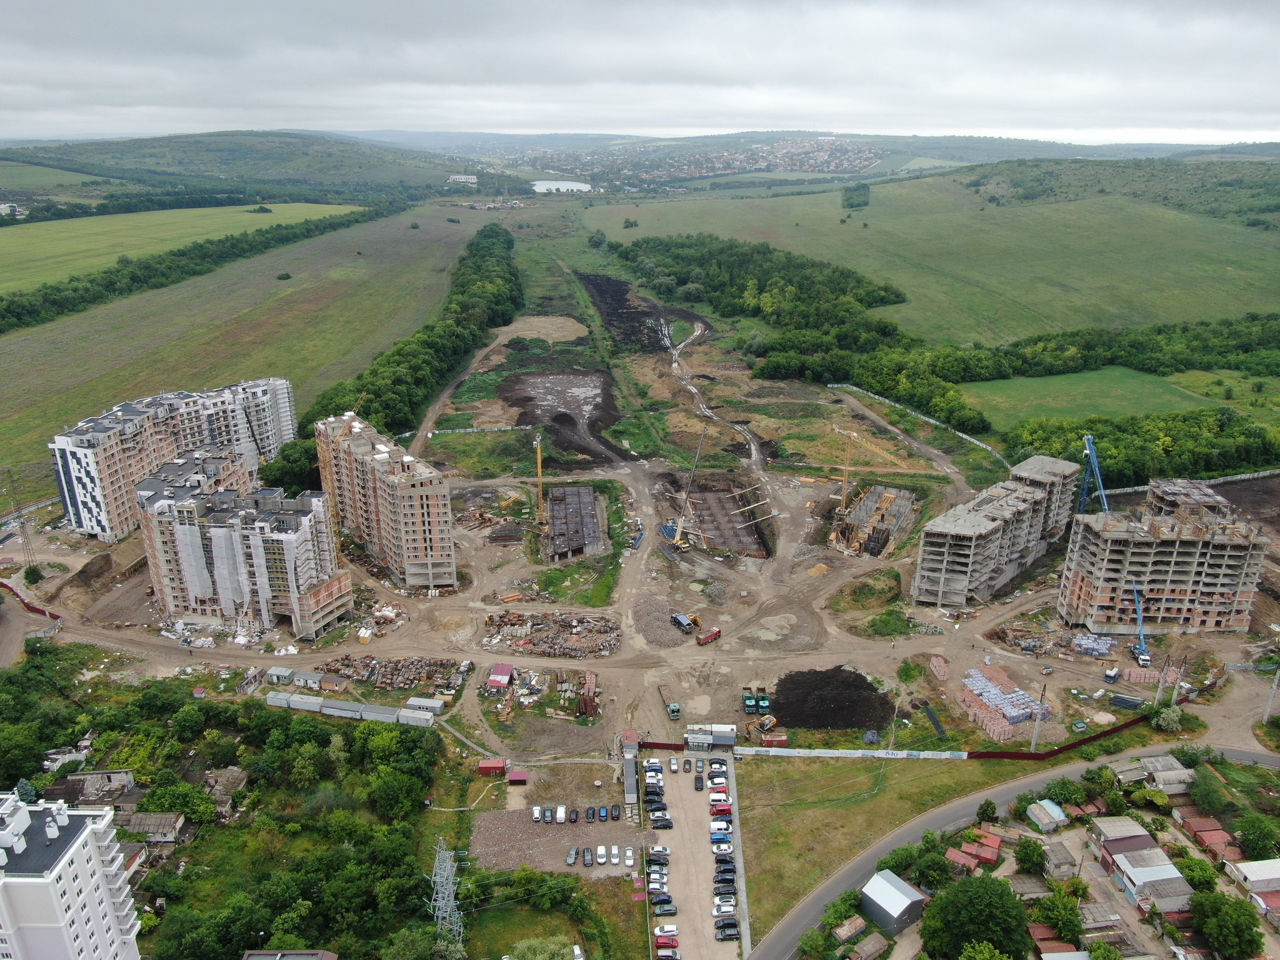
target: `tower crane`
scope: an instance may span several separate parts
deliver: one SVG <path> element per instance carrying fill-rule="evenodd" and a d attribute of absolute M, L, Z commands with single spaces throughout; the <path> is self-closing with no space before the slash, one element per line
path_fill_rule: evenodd
<path fill-rule="evenodd" d="M 1090 494 L 1091 481 L 1096 484 L 1098 496 L 1104 513 L 1109 513 L 1109 506 L 1101 476 L 1097 453 L 1092 435 L 1086 434 L 1083 439 L 1085 446 L 1085 470 L 1076 506 L 1076 513 L 1084 513 Z"/>

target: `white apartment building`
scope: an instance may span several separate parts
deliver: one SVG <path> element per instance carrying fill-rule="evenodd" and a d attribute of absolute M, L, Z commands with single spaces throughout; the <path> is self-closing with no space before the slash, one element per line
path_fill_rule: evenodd
<path fill-rule="evenodd" d="M 263 488 L 250 495 L 227 489 L 210 491 L 200 486 L 167 485 L 163 473 L 139 484 L 138 497 L 143 513 L 142 532 L 153 588 L 171 616 L 249 631 L 271 629 L 281 617 L 287 617 L 297 639 L 314 639 L 354 609 L 350 575 L 338 569 L 338 552 L 325 494 L 310 491 L 288 500 L 278 488 Z"/>
<path fill-rule="evenodd" d="M 135 938 L 140 926 L 113 826 L 111 808 L 72 809 L 59 802 L 25 804 L 14 794 L 0 794 L 0 960 L 140 960 Z"/>
<path fill-rule="evenodd" d="M 180 452 L 212 445 L 231 446 L 255 474 L 260 463 L 273 459 L 282 445 L 295 437 L 295 413 L 291 384 L 282 378 L 269 378 L 235 384 L 197 393 L 180 391 L 123 403 L 55 436 L 49 444 L 65 512 L 74 530 L 114 543 L 136 528 L 139 518 L 134 497 L 134 485 Z"/>
<path fill-rule="evenodd" d="M 447 587 L 457 585 L 449 483 L 437 470 L 411 455 L 351 412 L 316 423 L 317 455 L 323 489 L 331 499 L 337 522 L 400 582 L 413 587 Z"/>

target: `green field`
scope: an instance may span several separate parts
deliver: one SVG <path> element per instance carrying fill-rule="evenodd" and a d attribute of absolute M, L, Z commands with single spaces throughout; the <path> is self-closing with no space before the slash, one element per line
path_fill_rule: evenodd
<path fill-rule="evenodd" d="M 97 179 L 81 173 L 43 166 L 0 160 L 0 199 L 8 192 L 45 192 L 61 187 L 80 187 L 83 181 Z"/>
<path fill-rule="evenodd" d="M 983 412 L 998 431 L 1010 429 L 1023 420 L 1034 417 L 1082 418 L 1095 415 L 1114 417 L 1178 411 L 1213 405 L 1213 401 L 1194 394 L 1161 377 L 1115 366 L 1081 373 L 1037 378 L 1018 378 L 960 385 L 968 402 Z"/>
<path fill-rule="evenodd" d="M 963 170 L 927 179 L 873 185 L 871 206 L 850 212 L 840 209 L 840 193 L 739 200 L 716 198 L 593 206 L 582 213 L 587 230 L 603 229 L 610 239 L 628 242 L 642 235 L 706 231 L 750 241 L 766 241 L 784 249 L 843 264 L 904 289 L 909 302 L 874 311 L 935 342 L 998 344 L 1039 332 L 1095 325 L 1129 326 L 1164 321 L 1198 320 L 1280 308 L 1280 235 L 1109 194 L 1062 204 L 991 207 L 962 186 Z M 638 220 L 638 228 L 622 230 L 623 218 Z"/>
<path fill-rule="evenodd" d="M 121 255 L 137 257 L 160 253 L 200 240 L 338 214 L 357 209 L 351 206 L 315 204 L 280 204 L 271 206 L 271 214 L 250 213 L 247 206 L 157 211 L 34 223 L 0 230 L 0 292 L 31 288 L 113 265 Z"/>
<path fill-rule="evenodd" d="M 170 389 L 210 387 L 243 378 L 282 376 L 292 380 L 300 413 L 323 388 L 366 367 L 374 355 L 436 313 L 448 288 L 448 272 L 464 244 L 490 216 L 482 212 L 430 206 L 280 248 L 162 290 L 152 291 L 42 325 L 5 334 L 0 359 L 0 464 L 17 471 L 20 500 L 52 495 L 55 487 L 45 445 L 55 432 L 122 401 Z M 293 275 L 287 282 L 275 279 L 283 271 Z M 457 216 L 461 224 L 447 224 L 445 216 Z"/>

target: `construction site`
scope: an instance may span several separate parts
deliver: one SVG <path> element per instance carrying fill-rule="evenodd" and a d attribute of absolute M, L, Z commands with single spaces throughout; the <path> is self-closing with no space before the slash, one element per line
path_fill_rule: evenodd
<path fill-rule="evenodd" d="M 851 504 L 846 503 L 846 497 L 842 493 L 840 505 L 833 513 L 828 543 L 833 548 L 856 557 L 864 554 L 879 558 L 904 532 L 909 531 L 918 512 L 918 501 L 911 492 L 875 484 L 865 491 Z"/>

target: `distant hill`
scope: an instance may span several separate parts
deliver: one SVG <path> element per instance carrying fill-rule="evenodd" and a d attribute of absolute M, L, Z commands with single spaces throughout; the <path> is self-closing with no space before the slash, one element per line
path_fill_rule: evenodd
<path fill-rule="evenodd" d="M 338 135 L 411 149 L 471 158 L 480 158 L 519 153 L 532 149 L 576 151 L 594 150 L 632 143 L 646 141 L 647 138 L 608 134 L 538 134 L 530 135 L 475 132 L 421 132 L 394 130 L 354 131 L 337 132 Z"/>
<path fill-rule="evenodd" d="M 106 176 L 153 184 L 172 180 L 251 184 L 287 184 L 326 187 L 359 184 L 417 187 L 440 186 L 450 173 L 461 173 L 468 164 L 465 160 L 343 137 L 292 131 L 225 131 L 212 133 L 126 140 L 92 141 L 0 150 L 4 158 L 53 166 L 92 176 Z"/>
<path fill-rule="evenodd" d="M 996 205 L 1063 202 L 1104 194 L 1116 194 L 1200 214 L 1243 221 L 1248 226 L 1269 229 L 1280 228 L 1280 164 L 1260 153 L 1255 160 L 1198 159 L 1167 158 L 1142 160 L 1017 160 L 971 167 L 960 172 L 964 185 L 989 203 Z"/>

